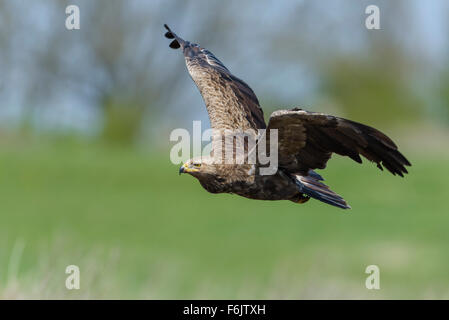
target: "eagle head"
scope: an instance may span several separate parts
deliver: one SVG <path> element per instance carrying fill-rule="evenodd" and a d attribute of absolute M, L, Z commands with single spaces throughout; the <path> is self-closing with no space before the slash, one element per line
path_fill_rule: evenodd
<path fill-rule="evenodd" d="M 213 193 L 222 192 L 222 190 L 225 186 L 224 184 L 225 180 L 222 176 L 222 172 L 217 164 L 213 163 L 213 159 L 210 157 L 197 157 L 189 160 L 182 165 L 179 170 L 179 174 L 183 173 L 187 173 L 199 180 L 200 184 L 208 191 Z"/>
<path fill-rule="evenodd" d="M 197 157 L 189 160 L 182 165 L 179 170 L 179 174 L 183 173 L 187 173 L 197 178 L 201 176 L 209 174 L 209 175 L 217 173 L 216 172 L 215 167 L 207 158 L 203 157 Z"/>

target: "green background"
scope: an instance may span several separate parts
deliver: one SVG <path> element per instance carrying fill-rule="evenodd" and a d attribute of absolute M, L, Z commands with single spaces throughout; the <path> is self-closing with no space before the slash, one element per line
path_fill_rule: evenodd
<path fill-rule="evenodd" d="M 4 145 L 0 153 L 1 178 L 0 253 L 1 286 L 0 293 L 1 298 L 157 298 L 162 299 L 305 298 L 448 298 L 449 234 L 447 230 L 449 219 L 445 203 L 449 184 L 445 178 L 449 175 L 447 154 L 425 156 L 407 153 L 413 167 L 405 178 L 395 177 L 365 162 L 363 166 L 339 157 L 331 161 L 325 172 L 326 182 L 349 202 L 353 209 L 344 211 L 313 200 L 301 205 L 286 201 L 256 201 L 229 195 L 212 195 L 203 190 L 197 181 L 186 175 L 179 176 L 175 165 L 170 164 L 167 153 L 152 153 L 85 143 L 30 143 L 18 146 Z M 69 291 L 65 287 L 65 267 L 72 264 L 80 266 L 82 289 Z M 373 264 L 380 267 L 380 290 L 366 290 L 365 285 L 365 267 Z"/>

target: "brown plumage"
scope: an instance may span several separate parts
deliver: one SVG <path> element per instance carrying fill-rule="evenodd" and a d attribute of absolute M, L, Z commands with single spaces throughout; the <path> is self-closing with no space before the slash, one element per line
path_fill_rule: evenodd
<path fill-rule="evenodd" d="M 168 31 L 165 36 L 173 40 L 169 46 L 174 49 L 182 48 L 188 71 L 199 89 L 206 105 L 212 128 L 220 130 L 278 129 L 278 169 L 274 175 L 260 175 L 259 164 L 225 164 L 215 163 L 212 156 L 192 159 L 185 163 L 180 169 L 180 173 L 188 173 L 197 178 L 203 187 L 211 193 L 234 193 L 251 199 L 268 200 L 289 200 L 299 203 L 306 202 L 310 197 L 341 208 L 350 208 L 342 197 L 333 192 L 322 182 L 323 178 L 312 170 L 325 168 L 328 161 L 333 153 L 349 157 L 357 162 L 362 163 L 360 155 L 377 164 L 380 169 L 384 167 L 393 174 L 401 176 L 407 172 L 405 167 L 412 164 L 401 154 L 393 141 L 383 133 L 371 127 L 349 120 L 325 114 L 306 111 L 298 108 L 277 111 L 272 114 L 267 127 L 257 97 L 247 84 L 233 75 L 211 52 L 178 37 L 167 25 L 163 25 Z M 255 150 L 245 150 L 246 157 Z M 267 134 L 267 144 L 271 143 Z"/>
<path fill-rule="evenodd" d="M 211 128 L 230 129 L 240 129 L 244 130 L 252 128 L 266 128 L 262 109 L 260 107 L 258 99 L 250 87 L 244 82 L 230 73 L 230 72 L 211 52 L 193 43 L 183 40 L 174 33 L 165 25 L 168 31 L 165 35 L 167 38 L 176 39 L 169 46 L 173 48 L 181 48 L 184 54 L 187 68 L 192 78 L 196 84 L 205 102 L 211 123 Z"/>
<path fill-rule="evenodd" d="M 409 162 L 398 150 L 394 142 L 383 133 L 371 127 L 349 120 L 325 114 L 307 111 L 296 108 L 291 110 L 280 110 L 273 113 L 269 119 L 268 129 L 278 129 L 279 159 L 279 166 L 291 172 L 305 174 L 311 169 L 325 169 L 327 161 L 331 158 L 332 152 L 343 156 L 347 156 L 357 162 L 362 163 L 360 155 L 362 155 L 371 161 L 376 162 L 378 167 L 383 171 L 383 166 L 395 175 L 399 174 L 402 178 L 404 173 L 408 173 L 405 166 L 410 166 Z"/>

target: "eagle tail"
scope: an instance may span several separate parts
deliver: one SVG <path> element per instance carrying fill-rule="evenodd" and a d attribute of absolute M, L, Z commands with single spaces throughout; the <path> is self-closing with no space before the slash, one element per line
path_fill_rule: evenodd
<path fill-rule="evenodd" d="M 301 193 L 313 198 L 334 206 L 345 209 L 349 209 L 351 208 L 341 196 L 330 190 L 328 186 L 319 181 L 320 179 L 316 176 L 312 175 L 304 176 L 296 175 L 295 181 Z"/>
<path fill-rule="evenodd" d="M 181 38 L 174 33 L 168 26 L 167 24 L 164 24 L 164 26 L 167 30 L 166 34 L 165 32 L 165 37 L 169 39 L 175 39 L 170 43 L 169 47 L 173 49 L 177 49 L 181 47 L 184 47 L 186 43 L 186 41 Z"/>

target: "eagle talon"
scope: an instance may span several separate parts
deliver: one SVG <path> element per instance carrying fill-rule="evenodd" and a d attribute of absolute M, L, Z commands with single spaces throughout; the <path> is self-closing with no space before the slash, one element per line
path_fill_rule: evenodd
<path fill-rule="evenodd" d="M 295 201 L 294 202 L 301 204 L 302 204 L 308 201 L 311 198 L 308 196 L 303 195 L 305 194 L 301 194 L 297 197 L 299 198 Z"/>

